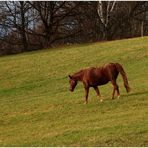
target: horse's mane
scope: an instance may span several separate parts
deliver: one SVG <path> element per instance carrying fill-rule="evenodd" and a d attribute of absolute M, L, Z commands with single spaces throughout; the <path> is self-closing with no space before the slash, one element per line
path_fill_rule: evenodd
<path fill-rule="evenodd" d="M 73 74 L 73 76 L 76 76 L 84 72 L 84 70 L 83 69 Z"/>
<path fill-rule="evenodd" d="M 83 69 L 73 74 L 72 77 L 77 79 L 78 78 L 79 80 L 80 76 L 81 78 L 84 73 L 84 70 Z"/>

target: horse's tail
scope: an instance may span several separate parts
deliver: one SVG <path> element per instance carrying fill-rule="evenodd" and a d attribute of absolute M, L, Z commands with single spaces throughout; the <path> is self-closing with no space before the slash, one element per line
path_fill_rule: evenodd
<path fill-rule="evenodd" d="M 121 65 L 118 63 L 115 64 L 117 69 L 120 73 L 122 76 L 124 82 L 124 86 L 125 86 L 127 92 L 130 92 L 131 89 L 130 89 L 127 78 L 126 74 L 122 66 L 123 65 Z"/>

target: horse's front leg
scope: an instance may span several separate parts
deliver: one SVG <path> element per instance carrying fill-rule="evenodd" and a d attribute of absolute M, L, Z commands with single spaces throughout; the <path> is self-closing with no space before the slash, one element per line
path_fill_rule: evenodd
<path fill-rule="evenodd" d="M 89 91 L 89 87 L 85 87 L 85 104 L 89 103 L 88 102 L 88 97 Z"/>
<path fill-rule="evenodd" d="M 115 89 L 116 88 L 113 88 L 112 99 L 114 99 Z"/>
<path fill-rule="evenodd" d="M 98 88 L 99 87 L 94 87 L 95 90 L 97 94 L 97 97 L 98 95 L 101 103 L 103 101 L 103 97 L 102 97 Z"/>

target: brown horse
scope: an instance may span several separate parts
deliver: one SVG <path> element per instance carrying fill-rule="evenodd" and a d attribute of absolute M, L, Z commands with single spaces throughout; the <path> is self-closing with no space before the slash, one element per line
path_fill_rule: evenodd
<path fill-rule="evenodd" d="M 99 91 L 98 86 L 106 84 L 107 84 L 110 80 L 114 88 L 113 91 L 112 95 L 112 99 L 114 99 L 114 95 L 116 90 L 117 92 L 118 99 L 120 96 L 119 88 L 116 82 L 116 80 L 118 76 L 119 72 L 121 74 L 124 82 L 124 86 L 125 86 L 127 92 L 131 91 L 130 90 L 130 89 L 127 78 L 126 74 L 122 66 L 118 63 L 108 63 L 110 64 L 105 64 L 104 66 L 97 68 L 92 67 L 85 69 L 79 71 L 73 74 L 74 75 L 69 75 L 70 81 L 69 79 L 70 87 L 70 91 L 72 91 L 73 92 L 76 86 L 78 81 L 82 81 L 84 85 L 85 91 L 85 101 L 86 105 L 88 102 L 88 98 L 89 88 L 92 87 L 94 88 L 97 94 L 100 98 L 100 101 L 102 101 L 102 98 Z"/>

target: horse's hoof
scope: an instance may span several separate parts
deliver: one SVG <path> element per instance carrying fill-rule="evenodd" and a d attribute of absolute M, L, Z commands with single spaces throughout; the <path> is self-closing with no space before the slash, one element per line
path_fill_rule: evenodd
<path fill-rule="evenodd" d="M 120 97 L 120 96 L 121 95 L 117 96 L 117 99 L 121 98 Z"/>
<path fill-rule="evenodd" d="M 88 103 L 89 102 L 84 102 L 84 105 L 87 105 Z"/>
<path fill-rule="evenodd" d="M 100 99 L 100 102 L 103 102 L 103 99 Z"/>

